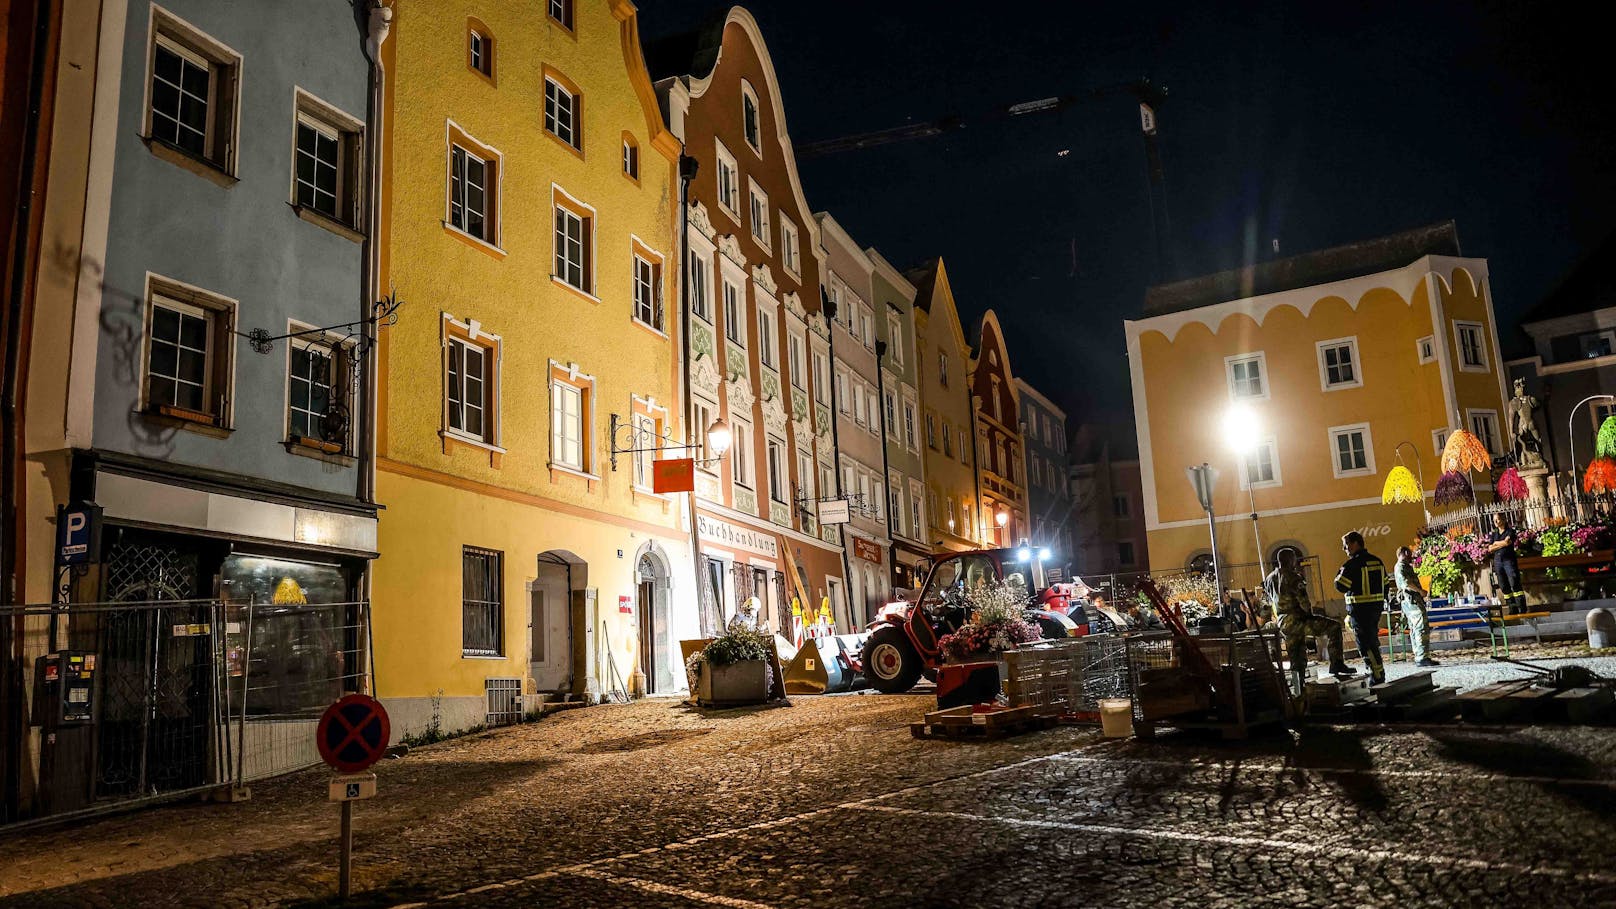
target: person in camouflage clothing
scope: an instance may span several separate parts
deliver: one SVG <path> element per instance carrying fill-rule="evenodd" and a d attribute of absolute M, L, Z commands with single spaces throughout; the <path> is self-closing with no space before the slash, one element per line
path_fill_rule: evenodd
<path fill-rule="evenodd" d="M 1279 624 L 1292 674 L 1299 678 L 1305 675 L 1307 640 L 1312 637 L 1323 637 L 1331 672 L 1341 678 L 1357 674 L 1344 661 L 1343 628 L 1341 621 L 1314 612 L 1304 576 L 1299 570 L 1296 549 L 1286 548 L 1279 552 L 1277 565 L 1264 581 L 1264 590 Z"/>

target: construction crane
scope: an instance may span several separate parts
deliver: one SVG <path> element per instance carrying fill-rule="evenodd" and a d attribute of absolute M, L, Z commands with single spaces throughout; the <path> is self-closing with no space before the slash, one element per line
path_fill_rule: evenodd
<path fill-rule="evenodd" d="M 933 120 L 801 144 L 795 147 L 796 158 L 803 160 L 936 136 L 966 128 L 970 122 L 989 123 L 1035 114 L 1061 111 L 1079 104 L 1115 94 L 1131 94 L 1138 101 L 1149 183 L 1149 203 L 1156 250 L 1156 268 L 1159 280 L 1164 280 L 1173 270 L 1169 240 L 1170 230 L 1163 165 L 1156 138 L 1158 128 L 1157 111 L 1168 96 L 1168 89 L 1145 78 L 1108 85 L 1080 93 L 1056 96 L 994 107 L 974 116 L 970 121 L 960 115 L 949 115 Z"/>

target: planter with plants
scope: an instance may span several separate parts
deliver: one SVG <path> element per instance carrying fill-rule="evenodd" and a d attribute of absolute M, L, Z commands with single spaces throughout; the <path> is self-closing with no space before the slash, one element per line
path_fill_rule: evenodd
<path fill-rule="evenodd" d="M 692 655 L 685 665 L 691 690 L 700 706 L 731 707 L 764 703 L 768 700 L 773 680 L 770 659 L 773 643 L 771 636 L 738 617 L 731 621 L 723 634 Z"/>
<path fill-rule="evenodd" d="M 996 653 L 1013 649 L 1018 645 L 1039 640 L 1042 636 L 1037 626 L 1025 618 L 1027 598 L 1024 586 L 998 581 L 965 593 L 963 599 L 970 620 L 953 633 L 945 635 L 937 642 L 948 662 L 972 662 L 994 659 Z"/>

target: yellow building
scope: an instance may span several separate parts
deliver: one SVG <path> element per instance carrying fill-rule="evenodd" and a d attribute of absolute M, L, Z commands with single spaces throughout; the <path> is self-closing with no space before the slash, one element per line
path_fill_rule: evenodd
<path fill-rule="evenodd" d="M 1256 584 L 1259 556 L 1250 513 L 1257 512 L 1262 564 L 1271 566 L 1274 552 L 1287 544 L 1320 559 L 1327 581 L 1341 557 L 1340 536 L 1351 529 L 1364 533 L 1370 549 L 1389 561 L 1396 547 L 1412 540 L 1426 517 L 1420 505 L 1381 505 L 1384 475 L 1399 462 L 1422 474 L 1428 497 L 1439 475 L 1439 454 L 1451 430 L 1471 429 L 1498 457 L 1508 449 L 1499 428 L 1504 390 L 1486 259 L 1461 258 L 1452 222 L 1154 288 L 1146 294 L 1146 318 L 1125 323 L 1139 446 L 1150 565 L 1175 569 L 1210 560 L 1208 524 L 1185 469 L 1206 461 L 1219 471 L 1214 493 L 1219 555 L 1231 588 Z M 1489 478 L 1476 474 L 1471 480 L 1483 489 Z"/>
<path fill-rule="evenodd" d="M 928 510 L 934 548 L 956 552 L 983 547 L 992 538 L 991 517 L 979 509 L 979 489 L 975 448 L 971 441 L 974 418 L 970 351 L 943 260 L 938 257 L 908 271 L 905 276 L 916 288 L 916 345 L 920 376 L 920 401 L 923 414 L 925 447 L 923 451 Z"/>
<path fill-rule="evenodd" d="M 612 449 L 672 445 L 683 436 L 673 338 L 679 334 L 675 233 L 677 144 L 664 128 L 639 47 L 635 9 L 627 0 L 525 4 L 452 0 L 397 0 L 385 62 L 383 235 L 380 284 L 405 302 L 398 323 L 382 329 L 377 490 L 383 507 L 373 593 L 376 687 L 393 711 L 395 736 L 437 723 L 447 730 L 484 722 L 550 691 L 591 695 L 625 686 L 638 669 L 654 693 L 685 687 L 676 643 L 697 633 L 683 497 L 653 494 L 650 454 L 612 454 Z"/>

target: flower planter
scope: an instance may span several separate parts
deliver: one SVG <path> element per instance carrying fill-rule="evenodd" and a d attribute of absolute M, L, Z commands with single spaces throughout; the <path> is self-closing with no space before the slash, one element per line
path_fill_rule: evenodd
<path fill-rule="evenodd" d="M 761 660 L 752 660 L 723 665 L 703 663 L 697 694 L 698 704 L 702 706 L 729 707 L 764 703 L 768 698 L 767 662 Z"/>

